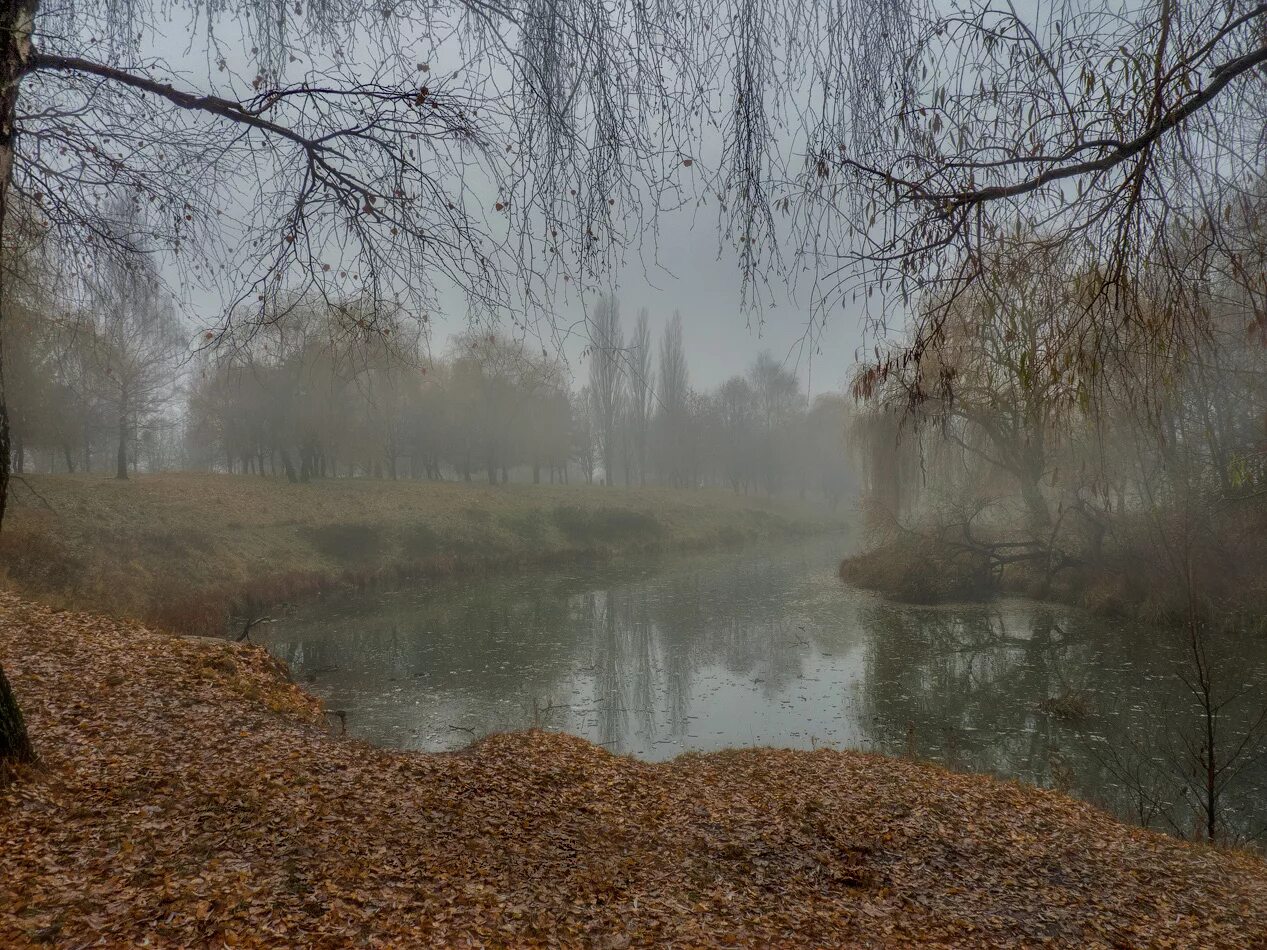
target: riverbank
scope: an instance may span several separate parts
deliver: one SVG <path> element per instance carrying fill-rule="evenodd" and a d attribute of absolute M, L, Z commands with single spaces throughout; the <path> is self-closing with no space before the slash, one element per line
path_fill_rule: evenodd
<path fill-rule="evenodd" d="M 842 560 L 838 574 L 846 583 L 879 593 L 896 602 L 919 604 L 983 601 L 1002 593 L 1085 608 L 1097 615 L 1164 624 L 1182 623 L 1194 607 L 1179 567 L 1184 566 L 1200 611 L 1218 611 L 1206 619 L 1255 626 L 1267 612 L 1267 581 L 1260 567 L 1267 559 L 1267 506 L 1244 506 L 1204 520 L 1197 529 L 1185 518 L 1123 519 L 1097 545 L 1073 544 L 1068 551 L 1059 548 L 1052 571 L 1042 559 L 1026 559 L 1020 546 L 981 531 L 968 542 L 953 534 L 908 532 L 879 535 L 865 549 Z M 991 544 L 1004 543 L 990 555 Z"/>
<path fill-rule="evenodd" d="M 223 632 L 229 614 L 248 615 L 268 606 L 334 587 L 364 587 L 379 581 L 663 551 L 684 551 L 791 538 L 844 526 L 816 509 L 713 490 L 628 489 L 591 486 L 504 485 L 341 479 L 292 485 L 278 479 L 228 475 L 166 474 L 121 482 L 95 476 L 27 476 L 12 487 L 13 506 L 0 535 L 0 565 L 15 590 L 51 603 L 139 619 L 175 631 L 215 635 Z"/>
<path fill-rule="evenodd" d="M 1055 793 L 870 754 L 749 750 L 681 758 L 657 765 L 619 758 L 577 738 L 534 732 L 495 736 L 457 754 L 392 753 L 332 734 L 317 703 L 286 679 L 262 648 L 151 632 L 134 624 L 52 610 L 0 593 L 0 649 L 43 762 L 0 793 L 0 945 L 221 945 L 584 944 L 599 946 L 694 944 L 906 946 L 918 942 L 974 946 L 1056 941 L 1066 945 L 1252 946 L 1267 938 L 1267 864 L 1254 856 L 1182 842 L 1124 825 L 1096 809 Z"/>

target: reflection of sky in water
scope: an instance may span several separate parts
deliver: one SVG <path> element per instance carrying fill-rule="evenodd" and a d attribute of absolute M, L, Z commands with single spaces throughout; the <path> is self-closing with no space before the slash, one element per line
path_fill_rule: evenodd
<path fill-rule="evenodd" d="M 1183 807 L 1169 775 L 1193 719 L 1178 673 L 1186 659 L 1179 634 L 1093 619 L 1077 610 L 1020 601 L 928 608 L 897 605 L 841 584 L 834 573 L 845 541 L 831 537 L 779 548 L 430 583 L 417 589 L 305 604 L 269 631 L 269 645 L 332 710 L 346 710 L 349 732 L 385 746 L 438 751 L 460 747 L 486 732 L 535 726 L 576 733 L 617 752 L 663 760 L 685 751 L 754 746 L 862 748 L 915 753 L 959 767 L 1063 785 L 1125 813 L 1137 808 L 1138 787 L 1151 782 L 1171 806 Z M 1228 737 L 1263 704 L 1267 646 L 1247 636 L 1213 645 L 1222 682 L 1249 690 L 1228 712 Z M 1259 815 L 1267 806 L 1249 793 L 1262 777 L 1262 767 L 1248 775 L 1238 808 Z"/>

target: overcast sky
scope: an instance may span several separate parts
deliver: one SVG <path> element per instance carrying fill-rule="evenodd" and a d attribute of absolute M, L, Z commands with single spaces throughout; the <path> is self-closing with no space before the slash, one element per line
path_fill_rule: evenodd
<path fill-rule="evenodd" d="M 838 306 L 811 331 L 808 286 L 801 285 L 795 294 L 785 281 L 776 281 L 761 290 L 762 307 L 744 312 L 736 252 L 719 244 L 718 217 L 715 206 L 662 212 L 657 239 L 646 236 L 642 247 L 632 249 L 624 266 L 607 278 L 617 291 L 627 338 L 640 308 L 647 307 L 656 349 L 664 327 L 676 309 L 681 311 L 692 387 L 709 390 L 736 373 L 743 373 L 761 351 L 767 350 L 797 374 L 805 390 L 812 395 L 844 386 L 863 339 L 860 312 Z M 168 24 L 166 35 L 156 35 L 154 50 L 195 86 L 218 86 L 227 78 L 197 56 L 198 43 L 190 44 L 190 32 L 206 29 L 188 22 Z M 564 341 L 563 353 L 579 386 L 588 375 L 583 352 L 587 342 L 581 302 L 574 296 L 556 301 L 555 324 L 571 328 Z M 444 354 L 452 337 L 466 328 L 466 303 L 459 293 L 440 290 L 439 311 L 431 313 L 431 353 Z M 216 323 L 224 302 L 207 288 L 195 288 L 185 297 L 193 327 L 204 327 Z M 440 64 L 444 53 L 430 50 L 430 62 Z M 233 72 L 247 73 L 245 58 Z"/>
<path fill-rule="evenodd" d="M 838 307 L 828 314 L 826 326 L 810 332 L 806 287 L 795 298 L 785 281 L 770 286 L 765 307 L 747 312 L 742 308 L 740 274 L 733 252 L 719 248 L 715 213 L 698 214 L 694 223 L 685 211 L 662 216 L 657 261 L 649 260 L 656 248 L 644 247 L 646 262 L 631 260 L 614 276 L 627 340 L 640 308 L 648 308 L 653 341 L 658 349 L 659 339 L 675 309 L 681 311 L 692 387 L 709 390 L 736 373 L 743 373 L 761 351 L 766 349 L 796 372 L 806 392 L 812 395 L 843 387 L 862 339 L 860 314 Z M 581 304 L 575 299 L 560 302 L 561 324 L 574 328 L 564 349 L 574 376 L 583 384 L 587 369 L 582 352 L 586 344 Z M 450 337 L 465 328 L 461 299 L 449 300 L 449 313 L 435 316 L 432 343 L 434 352 L 442 353 Z"/>

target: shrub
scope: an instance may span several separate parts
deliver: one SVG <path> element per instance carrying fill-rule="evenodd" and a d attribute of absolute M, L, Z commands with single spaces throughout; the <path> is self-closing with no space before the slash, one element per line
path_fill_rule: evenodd
<path fill-rule="evenodd" d="M 918 544 L 911 542 L 893 542 L 842 560 L 839 571 L 842 580 L 860 587 L 877 591 L 896 601 L 919 604 L 982 600 L 994 593 L 996 586 L 987 558 L 928 540 Z"/>
<path fill-rule="evenodd" d="M 574 543 L 583 544 L 608 543 L 651 540 L 662 534 L 664 528 L 652 515 L 628 509 L 617 508 L 590 510 L 572 506 L 559 506 L 554 509 L 554 521 L 564 536 Z"/>
<path fill-rule="evenodd" d="M 402 550 L 406 557 L 417 560 L 424 560 L 435 557 L 443 553 L 444 544 L 440 535 L 427 524 L 418 524 L 409 527 L 402 538 Z"/>
<path fill-rule="evenodd" d="M 25 588 L 49 592 L 71 590 L 85 584 L 88 564 L 85 560 L 77 555 L 64 543 L 52 535 L 40 531 L 7 527 L 0 535 L 0 564 L 9 578 Z"/>
<path fill-rule="evenodd" d="M 382 547 L 382 530 L 376 527 L 362 524 L 333 524 L 304 528 L 302 534 L 323 556 L 342 562 L 361 562 L 376 558 Z"/>
<path fill-rule="evenodd" d="M 501 516 L 500 521 L 508 532 L 525 541 L 536 542 L 542 538 L 547 527 L 547 523 L 542 511 L 537 508 L 525 511 L 508 513 Z"/>

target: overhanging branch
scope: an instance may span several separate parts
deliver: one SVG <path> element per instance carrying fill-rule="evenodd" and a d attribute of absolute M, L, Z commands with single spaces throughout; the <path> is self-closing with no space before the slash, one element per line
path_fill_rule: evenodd
<path fill-rule="evenodd" d="M 37 51 L 29 59 L 28 72 L 44 71 L 77 72 L 96 76 L 162 98 L 183 109 L 202 112 L 232 121 L 290 141 L 302 148 L 315 160 L 322 154 L 331 154 L 335 151 L 319 140 L 307 137 L 291 128 L 265 118 L 254 112 L 241 102 L 214 95 L 201 94 L 178 89 L 172 85 L 122 69 L 82 58 Z"/>
<path fill-rule="evenodd" d="M 1113 149 L 1098 158 L 1047 169 L 1039 174 L 1015 183 L 961 191 L 933 191 L 920 182 L 899 178 L 882 170 L 847 159 L 845 163 L 864 173 L 878 176 L 905 190 L 909 200 L 941 203 L 951 210 L 1024 195 L 1056 182 L 1108 170 L 1135 157 L 1153 145 L 1164 135 L 1182 124 L 1213 101 L 1235 80 L 1259 67 L 1267 66 L 1267 45 L 1222 64 L 1211 73 L 1211 82 L 1198 93 L 1163 115 L 1137 137 L 1117 143 L 1100 142 L 1094 144 Z M 1088 143 L 1071 147 L 1070 152 L 1081 151 Z M 987 167 L 965 162 L 964 168 Z M 1267 4 L 1257 12 L 1267 15 Z"/>

